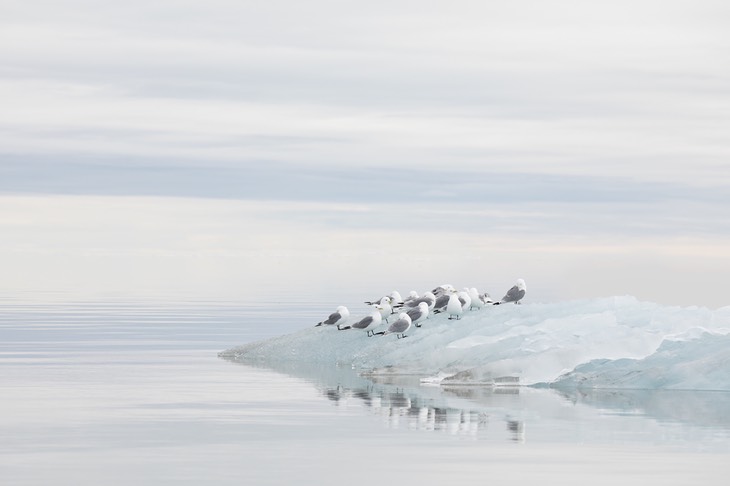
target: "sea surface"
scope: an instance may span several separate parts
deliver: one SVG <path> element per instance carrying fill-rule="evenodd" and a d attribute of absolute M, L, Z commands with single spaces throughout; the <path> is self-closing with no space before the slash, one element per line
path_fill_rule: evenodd
<path fill-rule="evenodd" d="M 323 368 L 303 363 L 245 365 L 221 359 L 217 353 L 235 346 L 288 333 L 313 325 L 331 311 L 331 303 L 312 301 L 251 303 L 162 298 L 129 301 L 113 297 L 89 301 L 75 300 L 61 294 L 0 295 L 0 483 L 9 485 L 270 484 L 365 485 L 402 483 L 420 485 L 465 484 L 614 484 L 726 484 L 730 469 L 730 394 L 723 392 L 597 390 L 574 392 L 518 387 L 443 387 L 422 385 L 416 377 L 365 378 L 346 367 Z"/>

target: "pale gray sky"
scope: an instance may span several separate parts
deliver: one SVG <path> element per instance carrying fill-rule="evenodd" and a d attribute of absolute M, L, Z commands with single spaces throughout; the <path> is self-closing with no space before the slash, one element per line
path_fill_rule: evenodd
<path fill-rule="evenodd" d="M 86 280 L 113 280 L 116 292 L 138 288 L 122 268 L 149 269 L 155 289 L 188 280 L 191 291 L 241 284 L 238 275 L 266 280 L 275 266 L 277 275 L 304 275 L 317 267 L 322 275 L 366 273 L 351 290 L 411 285 L 420 290 L 448 281 L 462 285 L 497 286 L 496 294 L 518 277 L 526 277 L 534 298 L 555 299 L 627 293 L 662 302 L 718 306 L 730 303 L 720 287 L 728 269 L 730 154 L 730 5 L 721 1 L 619 1 L 604 5 L 577 1 L 379 1 L 369 2 L 331 1 L 188 1 L 128 2 L 4 0 L 0 6 L 0 208 L 2 266 L 23 273 L 26 288 L 79 287 Z M 97 227 L 76 219 L 85 201 L 108 209 L 107 239 L 96 241 Z M 94 264 L 68 256 L 110 253 L 126 254 L 105 278 Z M 438 244 L 473 251 L 450 259 L 454 265 L 439 260 Z M 365 267 L 362 256 L 375 254 L 389 263 L 381 273 Z M 74 261 L 80 278 L 65 282 L 61 262 Z M 239 247 L 259 255 L 256 264 L 230 256 Z M 148 223 L 130 224 L 140 205 L 149 204 Z M 185 222 L 193 200 L 206 215 Z M 18 279 L 0 276 L 0 289 L 14 290 Z M 199 251 L 222 259 L 203 266 Z M 161 226 L 178 237 L 159 238 Z M 182 243 L 197 234 L 195 250 Z M 285 259 L 269 254 L 273 242 Z M 194 268 L 181 278 L 179 267 Z M 220 221 L 214 231 L 206 221 Z"/>

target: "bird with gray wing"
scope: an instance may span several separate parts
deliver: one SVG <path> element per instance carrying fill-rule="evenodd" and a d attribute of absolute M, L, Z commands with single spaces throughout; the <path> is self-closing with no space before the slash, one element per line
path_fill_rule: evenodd
<path fill-rule="evenodd" d="M 350 325 L 344 326 L 338 326 L 338 330 L 355 329 L 366 330 L 368 336 L 372 336 L 372 329 L 377 327 L 381 325 L 382 321 L 381 310 L 382 309 L 380 305 L 375 305 L 373 312 L 369 315 Z"/>
<path fill-rule="evenodd" d="M 398 339 L 407 337 L 405 334 L 411 326 L 411 319 L 407 313 L 403 312 L 399 314 L 399 315 L 397 320 L 391 324 L 387 330 L 371 334 L 374 335 L 385 335 L 389 334 L 394 333 Z"/>
<path fill-rule="evenodd" d="M 429 292 L 425 292 L 423 296 L 413 299 L 407 299 L 401 307 L 413 308 L 417 308 L 421 303 L 426 303 L 430 310 L 434 306 L 436 299 L 433 293 Z"/>
<path fill-rule="evenodd" d="M 384 298 L 388 298 L 392 306 L 393 305 L 402 302 L 402 298 L 400 294 L 397 290 L 393 290 L 391 293 L 376 300 L 368 301 L 364 301 L 368 305 L 375 305 L 381 303 Z"/>
<path fill-rule="evenodd" d="M 518 279 L 515 285 L 509 289 L 503 298 L 499 302 L 495 302 L 494 305 L 498 305 L 504 303 L 512 303 L 519 304 L 521 299 L 523 298 L 526 292 L 526 285 L 524 279 Z"/>
<path fill-rule="evenodd" d="M 413 325 L 417 327 L 421 327 L 421 322 L 427 318 L 429 313 L 429 307 L 427 303 L 421 302 L 418 307 L 408 310 L 406 313 L 411 319 Z"/>
<path fill-rule="evenodd" d="M 340 325 L 344 323 L 348 319 L 350 315 L 348 308 L 344 306 L 339 306 L 335 312 L 329 315 L 327 319 L 322 321 L 318 323 L 315 327 L 325 325 Z"/>
<path fill-rule="evenodd" d="M 432 310 L 435 313 L 440 313 L 445 311 L 448 304 L 451 296 L 456 294 L 455 290 L 449 289 L 443 294 L 436 297 Z"/>

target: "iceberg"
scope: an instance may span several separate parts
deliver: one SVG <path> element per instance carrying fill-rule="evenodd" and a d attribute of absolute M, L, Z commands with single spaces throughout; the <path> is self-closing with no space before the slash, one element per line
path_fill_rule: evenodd
<path fill-rule="evenodd" d="M 635 389 L 730 390 L 730 306 L 715 310 L 699 307 L 675 307 L 640 301 L 630 295 L 578 301 L 491 306 L 478 310 L 465 312 L 461 320 L 449 320 L 444 314 L 432 315 L 418 328 L 410 328 L 405 339 L 397 339 L 395 335 L 369 337 L 366 332 L 357 330 L 340 331 L 333 327 L 314 327 L 262 341 L 250 343 L 221 352 L 220 357 L 233 361 L 271 367 L 349 367 L 366 377 L 415 376 L 423 383 L 436 385 L 545 386 L 560 388 L 614 388 Z"/>

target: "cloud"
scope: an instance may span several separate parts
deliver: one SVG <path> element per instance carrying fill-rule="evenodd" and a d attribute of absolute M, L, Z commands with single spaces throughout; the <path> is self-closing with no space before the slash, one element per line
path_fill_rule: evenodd
<path fill-rule="evenodd" d="M 549 277 L 568 267 L 571 278 L 587 268 L 609 272 L 614 254 L 622 255 L 613 274 L 617 283 L 643 260 L 697 274 L 726 258 L 721 248 L 730 230 L 727 219 L 730 145 L 730 67 L 727 63 L 729 10 L 726 2 L 634 0 L 599 4 L 571 0 L 498 2 L 374 1 L 368 3 L 330 0 L 259 2 L 225 1 L 104 2 L 81 0 L 23 2 L 6 0 L 0 9 L 0 197 L 27 195 L 52 205 L 73 195 L 82 198 L 67 206 L 64 218 L 89 204 L 159 206 L 158 198 L 189 201 L 168 212 L 175 220 L 169 234 L 184 234 L 188 224 L 205 229 L 189 247 L 146 227 L 125 226 L 132 207 L 112 219 L 122 228 L 160 238 L 152 250 L 122 236 L 98 241 L 95 264 L 107 253 L 143 252 L 150 257 L 133 268 L 158 267 L 184 282 L 183 266 L 195 264 L 195 242 L 208 257 L 216 252 L 216 240 L 232 251 L 244 241 L 256 240 L 279 251 L 258 262 L 255 256 L 217 260 L 204 271 L 219 268 L 238 285 L 237 271 L 266 272 L 264 263 L 281 268 L 301 258 L 317 261 L 306 268 L 336 277 L 335 267 L 374 254 L 394 268 L 399 260 L 428 259 L 433 280 L 449 279 L 432 248 L 467 246 L 472 252 L 453 265 L 465 276 L 474 274 L 492 251 L 504 276 L 511 261 Z M 19 239 L 15 250 L 32 262 L 28 247 L 53 252 L 57 241 L 50 224 L 25 241 L 15 225 L 3 233 Z M 229 232 L 207 231 L 206 220 L 243 205 L 247 227 L 227 216 L 218 220 Z M 95 273 L 83 250 L 73 260 L 89 275 Z M 651 258 L 666 245 L 690 249 Z M 356 268 L 374 279 L 383 272 L 362 264 Z M 165 228 L 165 210 L 149 225 Z M 194 216 L 196 204 L 207 208 L 201 220 Z M 50 257 L 43 262 L 60 269 L 64 264 Z M 33 218 L 44 212 L 14 208 Z M 295 248 L 306 241 L 311 254 Z M 58 270 L 58 284 L 68 273 Z M 124 274 L 125 263 L 113 269 Z"/>
<path fill-rule="evenodd" d="M 642 181 L 626 177 L 565 176 L 533 173 L 487 173 L 469 170 L 348 167 L 332 168 L 304 168 L 296 165 L 264 162 L 247 167 L 182 166 L 171 160 L 109 158 L 61 160 L 54 157 L 9 157 L 0 169 L 0 193 L 105 196 L 153 196 L 234 200 L 260 203 L 264 212 L 269 205 L 276 209 L 276 203 L 345 206 L 349 211 L 328 211 L 321 208 L 307 215 L 311 227 L 359 229 L 376 228 L 409 231 L 449 231 L 488 234 L 572 236 L 579 239 L 651 236 L 717 236 L 730 234 L 730 224 L 724 214 L 730 199 L 724 185 L 694 187 L 686 184 Z M 287 215 L 278 215 L 285 222 Z"/>
<path fill-rule="evenodd" d="M 255 3 L 219 1 L 202 6 L 194 2 L 131 2 L 119 5 L 76 1 L 45 3 L 42 9 L 8 1 L 2 23 L 3 109 L 0 120 L 6 134 L 0 141 L 3 151 L 28 154 L 154 156 L 249 167 L 262 159 L 305 166 L 437 167 L 452 164 L 483 172 L 527 172 L 569 175 L 612 176 L 704 184 L 729 179 L 723 165 L 730 149 L 726 139 L 729 67 L 720 62 L 730 42 L 722 25 L 728 9 L 720 2 L 617 2 L 605 7 L 570 1 L 501 3 L 462 1 L 449 6 L 436 2 L 334 2 L 328 1 Z"/>

